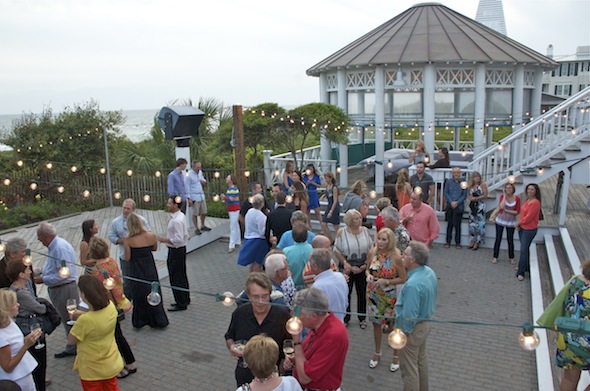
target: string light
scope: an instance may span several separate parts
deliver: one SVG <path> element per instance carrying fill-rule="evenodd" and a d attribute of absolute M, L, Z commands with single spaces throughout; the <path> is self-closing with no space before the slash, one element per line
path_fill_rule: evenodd
<path fill-rule="evenodd" d="M 49 163 L 46 163 L 46 167 L 47 169 L 51 169 L 53 168 L 53 164 L 51 162 L 47 162 Z"/>
<path fill-rule="evenodd" d="M 538 174 L 541 175 L 544 173 L 544 170 L 541 166 L 538 170 Z"/>
<path fill-rule="evenodd" d="M 499 142 L 497 146 L 499 151 L 502 151 L 504 147 L 502 147 L 504 146 L 500 143 Z"/>
<path fill-rule="evenodd" d="M 422 194 L 422 190 L 423 191 L 421 187 L 420 186 L 416 186 L 414 189 L 414 193 L 418 195 Z"/>
<path fill-rule="evenodd" d="M 214 202 L 216 202 L 220 201 L 220 196 L 216 194 L 215 194 L 212 199 L 213 199 Z"/>
<path fill-rule="evenodd" d="M 77 167 L 74 165 L 72 165 L 70 169 L 72 173 L 78 172 L 77 171 Z"/>
<path fill-rule="evenodd" d="M 179 195 L 175 196 L 174 201 L 175 203 L 179 204 L 183 201 L 182 200 L 181 196 L 177 196 Z"/>
<path fill-rule="evenodd" d="M 18 167 L 22 167 L 24 164 L 25 163 L 21 160 L 20 160 L 16 162 L 16 164 Z"/>
<path fill-rule="evenodd" d="M 369 197 L 373 199 L 377 197 L 377 192 L 375 190 L 371 190 L 369 193 Z"/>
<path fill-rule="evenodd" d="M 4 252 L 6 248 L 5 244 L 0 241 L 0 252 Z"/>
<path fill-rule="evenodd" d="M 36 190 L 38 186 L 37 183 L 33 182 L 32 182 L 29 187 L 30 187 L 31 190 Z"/>
<path fill-rule="evenodd" d="M 151 291 L 149 295 L 148 293 L 147 300 L 147 301 L 150 305 L 155 306 L 159 305 L 161 302 L 161 296 L 158 291 L 159 289 L 159 283 L 155 281 L 151 283 Z"/>
<path fill-rule="evenodd" d="M 28 247 L 25 251 L 25 255 L 22 260 L 23 264 L 26 266 L 30 266 L 32 263 L 31 251 Z"/>
<path fill-rule="evenodd" d="M 387 164 L 387 168 L 390 169 L 394 168 L 393 167 L 393 164 L 390 159 Z"/>
<path fill-rule="evenodd" d="M 253 201 L 253 197 L 251 196 L 249 197 L 248 198 L 248 202 L 251 204 Z"/>
<path fill-rule="evenodd" d="M 286 198 L 286 202 L 288 203 L 292 203 L 293 201 L 293 197 L 291 195 L 287 195 Z"/>
<path fill-rule="evenodd" d="M 65 260 L 61 260 L 61 266 L 58 271 L 58 275 L 62 278 L 64 279 L 69 277 L 71 272 L 70 269 L 66 266 L 66 262 Z"/>
<path fill-rule="evenodd" d="M 280 175 L 280 171 L 278 170 L 279 169 L 275 170 L 274 174 L 276 175 L 274 176 L 279 176 Z"/>
<path fill-rule="evenodd" d="M 56 189 L 58 193 L 63 193 L 65 189 L 64 190 L 64 186 L 61 186 L 61 185 L 56 188 Z"/>
<path fill-rule="evenodd" d="M 228 307 L 233 305 L 235 302 L 235 297 L 231 292 L 227 291 L 221 295 L 221 300 L 223 304 L 223 305 Z"/>
<path fill-rule="evenodd" d="M 100 174 L 104 174 L 106 173 L 106 169 L 103 167 L 102 166 L 99 170 Z"/>
<path fill-rule="evenodd" d="M 336 169 L 337 174 L 338 173 L 341 173 L 341 168 L 339 165 Z"/>
<path fill-rule="evenodd" d="M 84 190 L 82 194 L 84 198 L 88 198 L 90 195 L 90 191 L 88 190 Z"/>
<path fill-rule="evenodd" d="M 156 175 L 154 176 L 158 178 L 161 177 L 161 173 L 160 171 L 156 171 L 154 175 Z"/>
<path fill-rule="evenodd" d="M 114 198 L 118 200 L 121 198 L 121 193 L 118 191 L 117 190 L 114 194 Z"/>
<path fill-rule="evenodd" d="M 466 189 L 468 188 L 468 184 L 467 181 L 462 181 L 460 184 L 461 189 L 465 190 Z"/>
<path fill-rule="evenodd" d="M 9 186 L 11 182 L 10 179 L 6 178 L 7 179 L 4 179 L 3 183 L 5 186 Z"/>
<path fill-rule="evenodd" d="M 246 177 L 250 177 L 250 171 L 248 170 L 247 169 L 244 173 L 244 174 Z"/>
<path fill-rule="evenodd" d="M 130 169 L 126 171 L 127 176 L 131 176 L 133 175 L 133 171 Z"/>
<path fill-rule="evenodd" d="M 219 171 L 215 171 L 214 174 L 214 176 L 217 180 L 220 176 L 220 172 Z"/>
<path fill-rule="evenodd" d="M 513 184 L 515 183 L 516 179 L 514 175 L 510 175 L 508 178 L 508 183 Z"/>
<path fill-rule="evenodd" d="M 289 334 L 294 335 L 300 334 L 303 328 L 303 327 L 302 323 L 300 319 L 301 307 L 298 305 L 296 305 L 294 311 L 293 317 L 292 317 L 287 321 L 286 325 L 286 329 Z"/>
<path fill-rule="evenodd" d="M 151 198 L 150 195 L 147 194 L 143 196 L 143 201 L 147 203 L 150 202 Z"/>
<path fill-rule="evenodd" d="M 539 336 L 534 329 L 531 323 L 525 323 L 522 330 L 519 334 L 518 338 L 518 342 L 522 349 L 526 351 L 534 351 L 538 346 L 540 342 Z"/>
<path fill-rule="evenodd" d="M 116 286 L 116 282 L 115 282 L 114 278 L 111 277 L 106 270 L 102 270 L 103 280 L 103 284 L 106 289 L 110 291 L 111 290 Z"/>
<path fill-rule="evenodd" d="M 388 345 L 394 349 L 401 349 L 405 347 L 407 343 L 407 337 L 405 333 L 400 329 L 399 328 L 395 328 L 392 332 L 389 333 L 388 338 Z"/>

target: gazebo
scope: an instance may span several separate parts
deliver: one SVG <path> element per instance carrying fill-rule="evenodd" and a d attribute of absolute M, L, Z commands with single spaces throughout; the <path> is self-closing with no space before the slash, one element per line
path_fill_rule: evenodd
<path fill-rule="evenodd" d="M 459 127 L 468 126 L 474 129 L 473 150 L 475 154 L 484 150 L 492 140 L 484 141 L 484 127 L 504 125 L 519 126 L 540 114 L 543 72 L 558 65 L 553 60 L 439 3 L 422 3 L 414 6 L 349 44 L 307 70 L 307 75 L 319 77 L 321 102 L 334 104 L 348 113 L 354 130 L 351 134 L 351 142 L 375 141 L 376 164 L 382 164 L 385 142 L 395 140 L 395 129 L 412 127 L 418 129 L 416 137 L 424 140 L 427 150 L 433 151 L 435 146 L 435 130 L 437 126 Z M 340 145 L 341 184 L 347 186 L 348 145 Z M 378 193 L 382 193 L 384 182 L 384 170 L 376 168 L 375 186 Z M 321 156 L 325 161 L 331 158 L 330 140 L 322 139 Z"/>

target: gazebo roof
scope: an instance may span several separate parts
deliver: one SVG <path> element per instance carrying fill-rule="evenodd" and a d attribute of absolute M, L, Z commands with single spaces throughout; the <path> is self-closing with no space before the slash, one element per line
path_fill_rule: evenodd
<path fill-rule="evenodd" d="M 422 3 L 414 6 L 356 40 L 307 70 L 308 75 L 316 76 L 326 70 L 358 66 L 385 64 L 394 65 L 400 64 L 461 62 L 531 64 L 547 67 L 555 67 L 557 63 L 545 56 L 439 3 Z"/>

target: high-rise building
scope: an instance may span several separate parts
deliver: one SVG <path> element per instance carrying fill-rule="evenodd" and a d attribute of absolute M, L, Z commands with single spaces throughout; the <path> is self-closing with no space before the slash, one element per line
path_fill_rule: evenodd
<path fill-rule="evenodd" d="M 504 35 L 507 35 L 506 25 L 503 11 L 502 0 L 480 0 L 477 11 L 475 20 L 480 23 Z"/>

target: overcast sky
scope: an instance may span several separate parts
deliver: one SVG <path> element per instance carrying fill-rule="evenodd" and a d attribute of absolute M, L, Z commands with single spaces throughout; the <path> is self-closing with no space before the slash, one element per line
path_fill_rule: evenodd
<path fill-rule="evenodd" d="M 299 0 L 295 1 L 241 0 L 198 1 L 192 0 L 0 0 L 0 114 L 19 114 L 25 112 L 40 112 L 45 106 L 60 112 L 65 106 L 96 99 L 104 110 L 158 109 L 174 99 L 214 97 L 228 104 L 254 105 L 265 102 L 276 102 L 283 106 L 299 105 L 319 100 L 319 79 L 305 75 L 307 69 L 359 37 L 419 2 L 402 0 Z M 555 55 L 574 54 L 577 46 L 590 45 L 590 2 L 586 0 L 503 0 L 508 36 L 545 55 L 548 44 L 553 44 Z M 441 3 L 470 18 L 475 18 L 479 0 L 446 0 Z"/>

